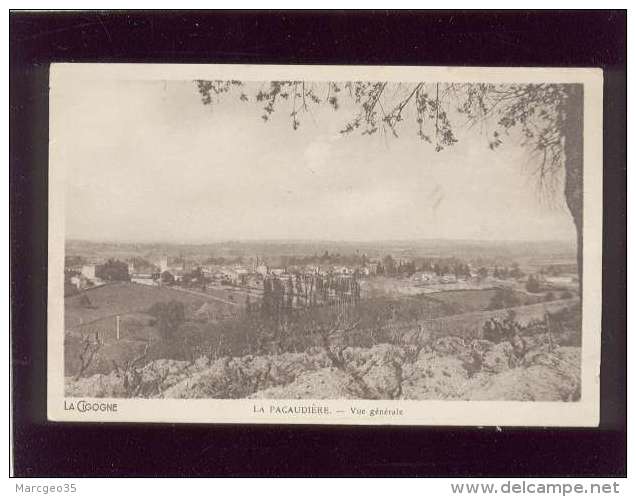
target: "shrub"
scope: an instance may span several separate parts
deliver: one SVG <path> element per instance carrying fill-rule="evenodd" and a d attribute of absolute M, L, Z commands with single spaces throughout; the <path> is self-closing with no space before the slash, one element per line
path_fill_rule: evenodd
<path fill-rule="evenodd" d="M 88 296 L 85 294 L 79 298 L 79 303 L 82 307 L 91 309 L 95 308 Z"/>
<path fill-rule="evenodd" d="M 530 275 L 527 281 L 525 286 L 527 291 L 531 293 L 536 293 L 540 292 L 540 285 L 539 281 L 534 275 Z"/>
<path fill-rule="evenodd" d="M 113 259 L 110 259 L 102 265 L 96 267 L 95 274 L 97 277 L 107 281 L 129 281 L 128 266 L 126 263 Z"/>
<path fill-rule="evenodd" d="M 172 300 L 168 302 L 158 302 L 152 305 L 148 312 L 148 313 L 156 318 L 156 322 L 161 335 L 165 338 L 171 338 L 179 327 L 185 320 L 185 312 L 184 303 Z"/>
<path fill-rule="evenodd" d="M 513 290 L 509 289 L 497 289 L 496 293 L 494 294 L 488 307 L 490 310 L 503 309 L 520 305 L 520 300 L 517 294 Z"/>

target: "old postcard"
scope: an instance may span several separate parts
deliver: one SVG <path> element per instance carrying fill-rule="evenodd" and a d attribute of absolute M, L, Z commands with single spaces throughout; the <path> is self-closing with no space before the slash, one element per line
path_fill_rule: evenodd
<path fill-rule="evenodd" d="M 598 425 L 601 318 L 602 174 L 602 72 L 594 69 L 88 64 L 53 64 L 50 75 L 48 378 L 48 417 L 57 421 L 565 426 Z"/>

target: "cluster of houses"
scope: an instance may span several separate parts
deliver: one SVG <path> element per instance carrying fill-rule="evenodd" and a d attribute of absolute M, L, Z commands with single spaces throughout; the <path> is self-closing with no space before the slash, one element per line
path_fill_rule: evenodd
<path fill-rule="evenodd" d="M 352 276 L 356 274 L 361 277 L 370 276 L 376 272 L 378 263 L 370 263 L 362 267 L 308 265 L 298 266 L 289 266 L 282 268 L 271 267 L 256 257 L 251 265 L 239 264 L 229 266 L 204 264 L 200 266 L 201 272 L 206 279 L 226 284 L 257 287 L 261 289 L 264 279 L 274 277 L 284 280 L 292 275 L 325 275 L 329 274 L 341 276 Z"/>
<path fill-rule="evenodd" d="M 92 287 L 100 286 L 106 283 L 102 279 L 96 276 L 96 272 L 97 264 L 83 264 L 79 265 L 65 265 L 65 287 L 70 287 L 76 290 L 81 290 Z"/>
<path fill-rule="evenodd" d="M 179 284 L 186 279 L 195 284 L 199 278 L 202 282 L 211 282 L 223 285 L 244 286 L 261 288 L 264 278 L 275 277 L 282 279 L 290 275 L 327 275 L 368 277 L 376 274 L 379 262 L 368 262 L 361 266 L 351 267 L 344 265 L 310 265 L 275 268 L 266 264 L 258 257 L 254 257 L 251 264 L 239 264 L 225 265 L 198 263 L 182 258 L 171 258 L 165 255 L 150 262 L 143 259 L 134 258 L 127 261 L 128 278 L 131 282 L 151 286 L 159 286 L 166 283 Z M 102 285 L 104 281 L 97 276 L 99 266 L 105 261 L 97 260 L 87 263 L 65 266 L 66 282 L 79 290 Z"/>
<path fill-rule="evenodd" d="M 249 264 L 218 264 L 202 263 L 181 257 L 175 258 L 164 255 L 150 261 L 139 258 L 133 258 L 126 262 L 128 279 L 134 283 L 152 286 L 160 286 L 166 284 L 187 284 L 205 284 L 210 283 L 214 284 L 249 287 L 262 289 L 264 279 L 273 277 L 283 280 L 289 277 L 300 275 L 305 276 L 330 275 L 340 277 L 350 277 L 365 278 L 372 277 L 379 273 L 380 262 L 371 260 L 354 266 L 331 264 L 317 264 L 295 265 L 282 268 L 271 267 L 258 257 L 254 257 Z M 98 267 L 105 261 L 94 261 L 90 263 L 66 267 L 66 282 L 79 290 L 105 284 L 98 276 Z M 459 278 L 453 274 L 438 275 L 434 272 L 420 270 L 411 275 L 411 279 L 423 286 L 442 284 L 446 285 L 459 283 Z"/>

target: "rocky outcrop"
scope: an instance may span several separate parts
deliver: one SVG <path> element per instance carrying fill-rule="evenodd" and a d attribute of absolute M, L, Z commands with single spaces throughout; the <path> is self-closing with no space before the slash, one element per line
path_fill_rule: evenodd
<path fill-rule="evenodd" d="M 580 347 L 561 347 L 552 352 L 543 352 L 536 355 L 525 365 L 482 378 L 482 384 L 466 393 L 465 398 L 469 400 L 504 400 L 527 401 L 575 401 L 580 399 Z"/>
<path fill-rule="evenodd" d="M 467 341 L 457 337 L 443 337 L 419 347 L 379 344 L 369 348 L 349 347 L 335 351 L 317 347 L 302 353 L 290 353 L 268 356 L 223 357 L 212 361 L 204 357 L 192 362 L 157 359 L 138 370 L 95 375 L 77 380 L 66 378 L 66 395 L 70 397 L 237 398 L 335 399 L 356 398 L 379 399 L 432 399 L 573 401 L 580 397 L 580 347 L 550 347 L 545 340 L 536 339 L 534 343 L 495 343 L 484 340 Z"/>

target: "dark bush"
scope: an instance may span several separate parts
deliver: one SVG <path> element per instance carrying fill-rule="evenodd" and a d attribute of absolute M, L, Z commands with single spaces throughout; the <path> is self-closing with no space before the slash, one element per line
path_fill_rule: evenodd
<path fill-rule="evenodd" d="M 161 334 L 165 338 L 172 338 L 179 327 L 185 320 L 185 310 L 183 302 L 173 301 L 166 302 L 158 302 L 152 305 L 148 312 L 151 315 L 157 319 L 156 323 Z"/>
<path fill-rule="evenodd" d="M 527 291 L 531 293 L 537 293 L 541 291 L 539 280 L 533 275 L 530 275 L 527 281 L 525 286 Z"/>
<path fill-rule="evenodd" d="M 96 267 L 95 272 L 95 276 L 106 281 L 129 281 L 128 265 L 124 262 L 112 259 L 111 259 L 102 265 Z"/>
<path fill-rule="evenodd" d="M 520 300 L 518 296 L 513 290 L 505 288 L 499 288 L 493 296 L 490 303 L 488 308 L 491 310 L 503 309 L 517 306 L 521 304 Z"/>

